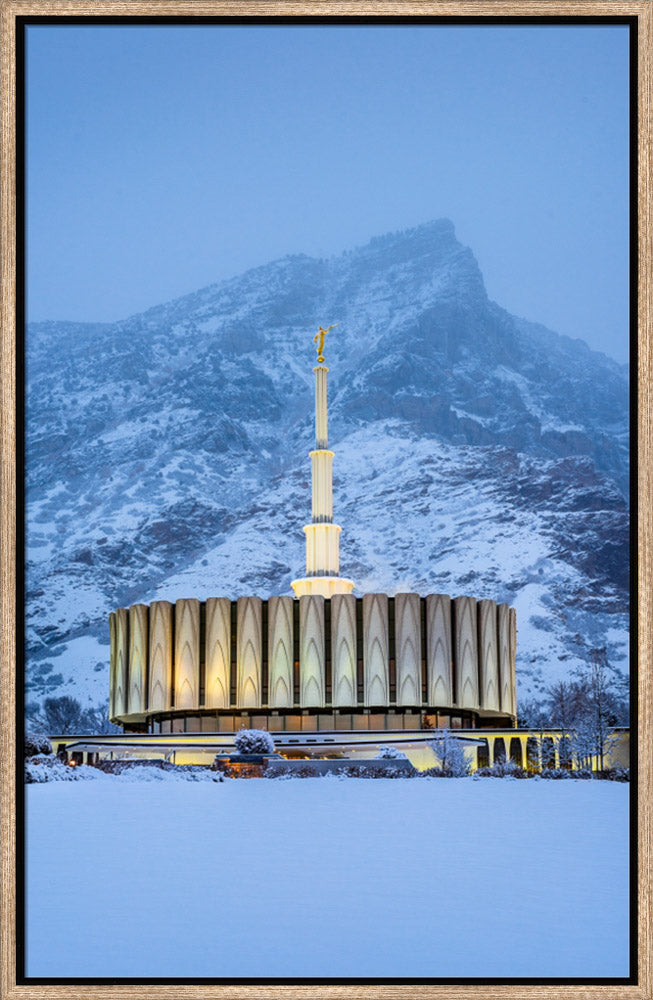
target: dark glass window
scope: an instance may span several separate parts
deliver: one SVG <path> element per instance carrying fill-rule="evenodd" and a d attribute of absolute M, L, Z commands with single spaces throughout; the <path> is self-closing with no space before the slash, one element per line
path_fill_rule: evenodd
<path fill-rule="evenodd" d="M 294 706 L 299 706 L 300 696 L 300 615 L 299 599 L 293 601 L 293 702 Z"/>
<path fill-rule="evenodd" d="M 364 703 L 364 676 L 363 653 L 363 603 L 362 598 L 356 598 L 356 652 L 357 674 L 357 702 L 359 705 Z"/>
<path fill-rule="evenodd" d="M 237 700 L 237 601 L 231 601 L 231 632 L 230 643 L 231 647 L 230 668 L 230 705 L 235 707 Z"/>
<path fill-rule="evenodd" d="M 530 771 L 539 771 L 539 755 L 538 740 L 534 737 L 528 737 L 526 746 L 527 766 Z"/>
<path fill-rule="evenodd" d="M 490 762 L 489 753 L 488 740 L 483 739 L 480 746 L 477 749 L 477 765 L 479 768 L 484 767 L 488 767 Z"/>
<path fill-rule="evenodd" d="M 261 674 L 261 705 L 268 705 L 269 670 L 268 633 L 268 601 L 262 601 L 262 651 Z"/>
<path fill-rule="evenodd" d="M 493 757 L 493 763 L 497 763 L 498 761 L 506 759 L 506 750 L 504 738 L 500 737 L 494 740 Z"/>
<path fill-rule="evenodd" d="M 328 598 L 324 603 L 325 666 L 325 705 L 332 705 L 332 660 L 331 637 L 331 602 Z"/>
<path fill-rule="evenodd" d="M 510 741 L 510 759 L 521 767 L 522 765 L 522 748 L 520 738 L 512 737 Z"/>
<path fill-rule="evenodd" d="M 199 643 L 199 705 L 203 706 L 205 702 L 205 682 L 206 660 L 206 602 L 200 602 Z"/>
<path fill-rule="evenodd" d="M 420 641 L 421 657 L 422 703 L 427 705 L 428 701 L 428 685 L 427 672 L 426 649 L 426 598 L 420 598 Z"/>
<path fill-rule="evenodd" d="M 389 704 L 396 704 L 396 637 L 395 614 L 395 599 L 391 596 L 388 600 L 388 626 L 389 648 L 388 652 L 389 658 Z"/>

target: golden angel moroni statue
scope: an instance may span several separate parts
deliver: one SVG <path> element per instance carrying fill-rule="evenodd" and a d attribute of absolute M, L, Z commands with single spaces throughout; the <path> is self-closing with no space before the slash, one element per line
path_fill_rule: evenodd
<path fill-rule="evenodd" d="M 336 322 L 324 328 L 318 325 L 318 331 L 313 338 L 313 343 L 318 342 L 317 351 L 317 360 L 319 364 L 324 362 L 323 352 L 324 342 L 324 338 L 327 332 L 338 325 Z"/>

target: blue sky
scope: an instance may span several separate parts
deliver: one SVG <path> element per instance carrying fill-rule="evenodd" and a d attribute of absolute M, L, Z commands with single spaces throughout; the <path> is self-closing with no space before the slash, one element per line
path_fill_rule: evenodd
<path fill-rule="evenodd" d="M 447 215 L 479 261 L 490 297 L 510 311 L 587 342 L 624 362 L 628 352 L 628 36 L 625 26 L 274 25 L 270 26 L 59 26 L 29 26 L 27 50 L 27 272 L 29 319 L 117 320 L 291 252 L 327 257 L 366 242 L 371 237 Z"/>

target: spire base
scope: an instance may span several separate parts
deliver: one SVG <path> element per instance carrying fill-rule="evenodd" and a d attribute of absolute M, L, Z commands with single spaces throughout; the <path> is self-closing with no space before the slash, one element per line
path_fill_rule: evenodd
<path fill-rule="evenodd" d="M 313 576 L 292 581 L 291 585 L 294 591 L 295 597 L 299 598 L 306 595 L 320 595 L 328 599 L 337 594 L 350 594 L 354 587 L 354 582 L 346 578 L 333 576 Z"/>

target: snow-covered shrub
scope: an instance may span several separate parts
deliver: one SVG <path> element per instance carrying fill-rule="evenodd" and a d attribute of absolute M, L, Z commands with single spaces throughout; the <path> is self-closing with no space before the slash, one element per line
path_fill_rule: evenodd
<path fill-rule="evenodd" d="M 439 767 L 444 777 L 462 777 L 470 774 L 470 764 L 463 743 L 448 729 L 435 730 L 433 740 L 429 744 L 439 761 Z M 438 768 L 433 768 L 428 770 L 435 772 Z"/>
<path fill-rule="evenodd" d="M 406 759 L 406 754 L 394 746 L 388 745 L 383 745 L 377 755 L 376 759 Z"/>
<path fill-rule="evenodd" d="M 506 777 L 522 779 L 530 777 L 530 773 L 519 765 L 510 759 L 501 758 L 492 765 L 480 768 L 476 771 L 476 775 L 480 777 L 497 777 L 502 778 Z"/>
<path fill-rule="evenodd" d="M 361 763 L 349 765 L 343 769 L 342 774 L 349 778 L 367 778 L 371 779 L 384 778 L 389 778 L 393 779 L 402 778 L 410 778 L 414 777 L 416 773 L 415 769 L 407 770 L 394 767 L 390 764 L 386 767 L 378 768 L 367 767 L 362 761 Z"/>
<path fill-rule="evenodd" d="M 53 781 L 72 781 L 91 776 L 87 772 L 94 772 L 93 768 L 84 765 L 72 766 L 65 764 L 57 756 L 51 754 L 36 755 L 29 758 L 25 761 L 24 776 L 25 783 L 41 783 Z"/>
<path fill-rule="evenodd" d="M 286 780 L 293 780 L 297 775 L 292 771 L 285 771 L 277 767 L 269 767 L 262 773 L 264 778 L 279 780 L 279 781 Z"/>
<path fill-rule="evenodd" d="M 587 780 L 592 778 L 592 772 L 586 769 L 572 770 L 560 768 L 546 768 L 541 771 L 540 777 L 547 780 L 583 779 Z"/>
<path fill-rule="evenodd" d="M 24 759 L 33 757 L 37 755 L 48 755 L 52 753 L 51 745 L 49 740 L 46 736 L 39 734 L 32 733 L 25 736 L 24 745 Z"/>
<path fill-rule="evenodd" d="M 221 782 L 225 779 L 222 774 L 216 772 L 210 765 L 200 764 L 174 764 L 168 761 L 156 759 L 134 759 L 130 760 L 100 760 L 93 769 L 108 775 L 117 777 L 124 781 L 161 781 L 165 780 L 178 781 L 202 781 Z"/>
<path fill-rule="evenodd" d="M 602 776 L 604 779 L 614 781 L 626 782 L 630 781 L 630 775 L 629 768 L 621 766 L 614 766 L 616 767 L 609 768 L 603 771 Z"/>
<path fill-rule="evenodd" d="M 250 729 L 252 730 L 243 729 L 236 734 L 234 741 L 236 749 L 240 754 L 255 754 L 259 755 L 273 753 L 275 749 L 273 739 L 267 731 Z"/>
<path fill-rule="evenodd" d="M 321 772 L 312 764 L 308 760 L 305 765 L 290 769 L 285 769 L 282 763 L 278 764 L 270 764 L 263 773 L 263 778 L 284 779 L 323 777 L 323 772 Z"/>

